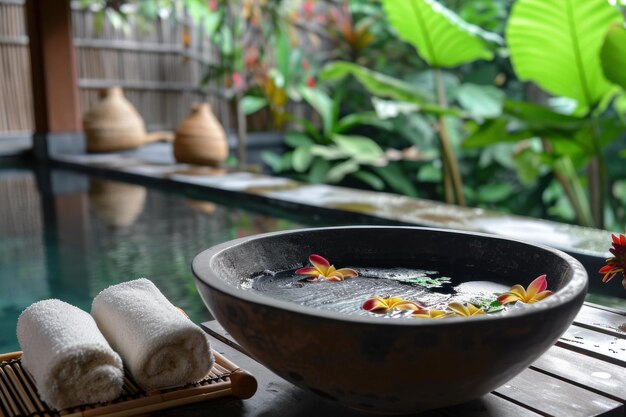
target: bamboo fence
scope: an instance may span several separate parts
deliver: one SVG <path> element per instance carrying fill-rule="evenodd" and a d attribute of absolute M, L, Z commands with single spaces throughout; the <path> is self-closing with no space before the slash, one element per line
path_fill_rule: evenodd
<path fill-rule="evenodd" d="M 212 103 L 213 110 L 226 127 L 231 127 L 228 103 L 219 97 L 220 91 L 215 81 L 201 87 L 201 81 L 208 67 L 200 61 L 215 62 L 217 52 L 202 31 L 183 19 L 158 20 L 141 27 L 131 18 L 126 30 L 115 28 L 106 18 L 101 29 L 96 28 L 94 12 L 74 9 L 72 13 L 74 43 L 78 68 L 81 106 L 84 113 L 98 100 L 98 90 L 118 85 L 123 87 L 127 98 L 133 103 L 144 118 L 148 130 L 172 129 L 185 117 L 194 102 L 207 100 Z M 186 27 L 191 31 L 190 42 L 187 48 L 183 42 L 183 31 Z"/>
<path fill-rule="evenodd" d="M 236 130 L 236 116 L 232 102 L 226 96 L 221 80 L 211 80 L 204 86 L 201 82 L 208 69 L 207 63 L 216 63 L 219 59 L 218 51 L 205 34 L 201 25 L 197 26 L 184 17 L 157 20 L 141 26 L 131 18 L 127 30 L 115 27 L 105 18 L 101 28 L 97 28 L 95 14 L 88 10 L 82 10 L 72 4 L 73 39 L 75 48 L 81 110 L 83 114 L 97 101 L 99 90 L 115 86 L 123 87 L 127 97 L 135 106 L 146 122 L 146 127 L 148 131 L 174 129 L 190 110 L 193 102 L 208 101 L 219 119 L 227 130 Z M 27 30 L 24 19 L 24 0 L 0 0 L 0 139 L 4 134 L 31 132 L 34 128 Z M 263 110 L 247 118 L 248 131 L 271 130 L 271 116 L 268 110 Z M 303 118 L 307 112 L 302 105 L 289 104 L 287 110 Z M 185 30 L 190 35 L 188 44 L 183 41 Z"/>
<path fill-rule="evenodd" d="M 30 71 L 30 63 L 27 34 L 24 16 L 23 0 L 0 0 L 0 133 L 25 133 L 33 130 L 34 121 L 33 116 Z"/>

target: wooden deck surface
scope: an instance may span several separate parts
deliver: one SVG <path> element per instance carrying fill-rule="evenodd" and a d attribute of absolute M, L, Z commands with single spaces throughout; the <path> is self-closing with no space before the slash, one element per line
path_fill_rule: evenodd
<path fill-rule="evenodd" d="M 591 304 L 585 304 L 573 324 L 555 345 L 526 370 L 501 387 L 480 399 L 461 405 L 420 414 L 419 417 L 462 416 L 472 417 L 545 416 L 581 417 L 598 416 L 626 417 L 626 313 Z M 231 416 L 342 416 L 351 417 L 371 415 L 345 408 L 292 385 L 246 355 L 217 322 L 213 321 L 202 325 L 209 334 L 214 348 L 257 377 L 259 386 L 256 394 L 250 400 L 223 399 L 193 406 L 174 409 L 160 414 L 168 416 L 204 416 L 208 415 Z"/>

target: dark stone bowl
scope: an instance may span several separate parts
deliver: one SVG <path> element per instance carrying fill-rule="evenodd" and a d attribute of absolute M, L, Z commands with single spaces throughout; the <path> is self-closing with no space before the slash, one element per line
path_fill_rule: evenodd
<path fill-rule="evenodd" d="M 410 413 L 466 402 L 492 391 L 526 368 L 554 343 L 572 322 L 583 302 L 587 285 L 587 274 L 578 261 L 560 251 L 541 246 L 483 234 L 408 227 L 337 227 L 269 233 L 231 241 L 204 251 L 194 259 L 192 267 L 202 297 L 212 314 L 242 347 L 268 368 L 294 384 L 351 407 L 385 413 Z M 555 294 L 539 302 L 507 313 L 468 318 L 424 319 L 395 319 L 335 313 L 274 299 L 238 288 L 241 281 L 267 269 L 278 271 L 306 265 L 308 256 L 313 253 L 326 254 L 335 265 L 429 268 L 451 268 L 458 271 L 480 271 L 504 284 L 528 283 L 541 274 L 547 274 L 549 287 Z"/>

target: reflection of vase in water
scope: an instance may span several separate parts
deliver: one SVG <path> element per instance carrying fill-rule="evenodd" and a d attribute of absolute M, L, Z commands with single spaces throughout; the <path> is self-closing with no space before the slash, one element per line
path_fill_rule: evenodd
<path fill-rule="evenodd" d="M 84 128 L 87 140 L 87 151 L 92 152 L 111 152 L 137 148 L 147 143 L 162 139 L 171 140 L 172 132 L 154 132 L 146 134 L 144 121 L 132 104 L 125 98 L 121 88 L 116 87 L 100 92 L 101 100 L 93 106 L 83 119 Z"/>
<path fill-rule="evenodd" d="M 215 211 L 217 207 L 214 203 L 206 201 L 199 200 L 187 199 L 185 202 L 189 207 L 201 213 L 208 215 L 212 215 Z"/>
<path fill-rule="evenodd" d="M 228 156 L 228 145 L 225 132 L 223 128 L 212 112 L 208 103 L 195 104 L 190 115 L 180 123 L 176 130 L 176 134 L 174 144 L 174 156 L 178 162 L 194 164 L 216 166 L 225 161 Z"/>
<path fill-rule="evenodd" d="M 112 181 L 98 180 L 92 180 L 89 193 L 90 201 L 98 218 L 102 220 L 107 225 L 119 228 L 131 226 L 136 220 L 143 210 L 146 198 L 146 189 L 140 186 Z"/>

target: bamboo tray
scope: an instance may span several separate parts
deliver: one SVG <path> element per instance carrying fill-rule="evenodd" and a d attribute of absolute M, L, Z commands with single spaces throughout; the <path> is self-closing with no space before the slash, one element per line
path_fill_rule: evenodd
<path fill-rule="evenodd" d="M 21 352 L 0 354 L 0 417 L 61 417 L 119 417 L 132 416 L 227 396 L 234 396 L 241 399 L 250 398 L 256 391 L 257 383 L 255 378 L 213 350 L 215 364 L 207 376 L 199 382 L 178 388 L 163 390 L 145 391 L 138 387 L 127 372 L 125 375 L 122 395 L 117 399 L 108 403 L 74 407 L 58 411 L 50 408 L 38 397 L 36 388 L 31 376 L 21 365 Z"/>

